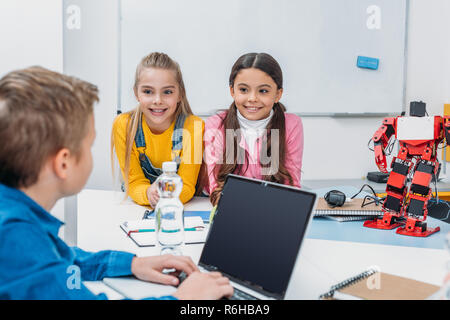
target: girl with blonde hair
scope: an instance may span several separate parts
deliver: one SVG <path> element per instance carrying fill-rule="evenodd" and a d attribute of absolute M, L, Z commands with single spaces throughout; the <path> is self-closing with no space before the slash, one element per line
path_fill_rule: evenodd
<path fill-rule="evenodd" d="M 190 200 L 195 193 L 197 180 L 202 162 L 204 121 L 200 118 L 193 115 L 186 94 L 184 83 L 179 65 L 167 55 L 163 53 L 154 52 L 143 58 L 137 67 L 135 76 L 134 93 L 139 104 L 135 109 L 119 115 L 114 121 L 112 133 L 112 159 L 115 150 L 123 177 L 126 194 L 130 196 L 135 202 L 141 205 L 149 205 L 154 208 L 159 199 L 155 181 L 162 172 L 162 163 L 168 161 L 176 161 L 178 165 L 178 173 L 183 181 L 183 187 L 179 199 L 184 203 Z"/>

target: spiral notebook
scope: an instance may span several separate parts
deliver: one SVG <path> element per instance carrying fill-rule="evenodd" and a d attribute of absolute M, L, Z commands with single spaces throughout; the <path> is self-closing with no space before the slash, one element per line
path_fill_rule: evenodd
<path fill-rule="evenodd" d="M 361 207 L 364 199 L 360 198 L 351 199 L 351 201 L 346 201 L 343 206 L 333 208 L 329 206 L 324 198 L 319 198 L 317 202 L 317 206 L 314 213 L 314 217 L 320 216 L 337 217 L 341 217 L 342 221 L 346 221 L 342 217 L 348 216 L 359 217 L 359 220 L 368 219 L 377 216 L 383 215 L 382 209 L 381 205 L 377 205 L 374 203 Z M 350 220 L 354 220 L 354 218 Z"/>
<path fill-rule="evenodd" d="M 438 286 L 411 279 L 380 272 L 375 269 L 370 269 L 355 276 L 345 280 L 331 287 L 329 291 L 321 295 L 318 299 L 327 300 L 424 300 L 429 298 L 441 288 Z"/>
<path fill-rule="evenodd" d="M 155 219 L 150 218 L 150 219 L 135 220 L 123 222 L 120 227 L 135 244 L 140 247 L 156 246 Z M 207 229 L 201 217 L 199 216 L 193 216 L 189 217 L 184 217 L 185 229 L 184 235 L 185 239 L 185 244 L 191 244 L 204 243 L 207 236 Z"/>
<path fill-rule="evenodd" d="M 317 217 L 319 218 L 323 218 L 324 219 L 336 221 L 340 222 L 357 221 L 363 221 L 373 219 L 373 215 L 371 216 L 350 215 L 321 215 Z"/>

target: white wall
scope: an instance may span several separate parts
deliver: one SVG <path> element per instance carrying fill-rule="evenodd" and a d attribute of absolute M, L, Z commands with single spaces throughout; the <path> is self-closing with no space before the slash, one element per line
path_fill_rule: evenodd
<path fill-rule="evenodd" d="M 118 0 L 63 0 L 64 28 L 63 32 L 64 40 L 64 73 L 81 78 L 98 86 L 100 102 L 94 107 L 96 134 L 93 150 L 94 169 L 85 187 L 95 189 L 112 189 L 113 180 L 110 163 L 110 140 L 112 124 L 116 114 L 117 103 L 118 69 L 118 23 L 119 11 Z M 72 7 L 79 11 L 79 25 L 75 28 L 69 27 L 74 16 Z"/>
<path fill-rule="evenodd" d="M 55 71 L 63 72 L 62 4 L 62 0 L 1 0 L 0 5 L 0 77 L 13 70 L 27 67 L 33 65 L 39 65 Z M 59 219 L 64 221 L 64 206 L 63 200 L 59 200 L 51 212 Z"/>
<path fill-rule="evenodd" d="M 406 95 L 408 100 L 421 99 L 427 103 L 428 114 L 442 114 L 443 106 L 444 103 L 450 103 L 450 1 L 446 0 L 410 0 L 410 35 L 408 39 L 408 61 L 407 88 Z"/>
<path fill-rule="evenodd" d="M 14 69 L 26 67 L 32 65 L 39 65 L 57 71 L 62 72 L 63 55 L 62 54 L 62 0 L 2 0 L 0 3 L 0 36 L 1 41 L 0 50 L 0 76 Z"/>

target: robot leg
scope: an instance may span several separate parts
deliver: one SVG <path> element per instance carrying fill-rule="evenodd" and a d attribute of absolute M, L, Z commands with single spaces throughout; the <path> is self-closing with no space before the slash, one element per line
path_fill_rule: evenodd
<path fill-rule="evenodd" d="M 438 166 L 438 162 L 422 160 L 417 163 L 409 193 L 409 203 L 408 203 L 404 214 L 406 219 L 406 225 L 396 230 L 398 234 L 421 237 L 425 237 L 439 231 L 440 227 L 434 228 L 427 228 L 426 218 L 428 213 L 427 204 L 431 196 L 431 188 L 429 187 L 433 174 L 435 174 Z"/>
<path fill-rule="evenodd" d="M 365 227 L 381 229 L 393 229 L 403 225 L 403 222 L 397 221 L 402 218 L 403 204 L 404 198 L 406 194 L 406 181 L 411 165 L 410 167 L 411 162 L 407 160 L 402 160 L 394 157 L 392 164 L 392 170 L 389 176 L 386 189 L 387 195 L 382 207 L 383 217 L 364 222 Z"/>

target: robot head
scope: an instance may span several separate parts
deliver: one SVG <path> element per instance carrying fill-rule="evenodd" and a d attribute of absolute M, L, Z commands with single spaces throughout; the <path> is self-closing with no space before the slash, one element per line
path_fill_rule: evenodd
<path fill-rule="evenodd" d="M 410 116 L 420 117 L 424 117 L 426 113 L 426 103 L 422 102 L 423 101 L 417 102 L 419 101 L 414 101 L 410 103 Z"/>

